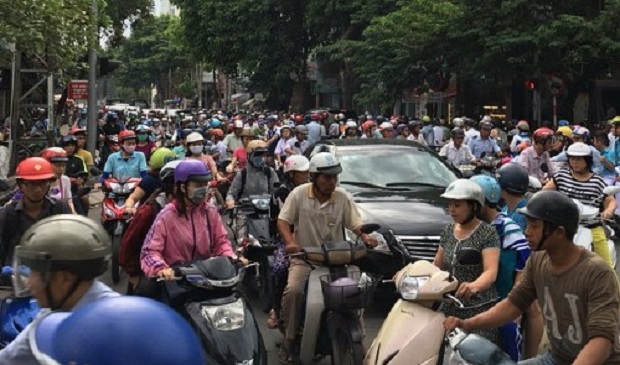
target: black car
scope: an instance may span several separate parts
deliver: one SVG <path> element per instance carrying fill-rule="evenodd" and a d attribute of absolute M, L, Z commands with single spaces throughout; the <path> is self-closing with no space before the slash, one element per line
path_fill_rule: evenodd
<path fill-rule="evenodd" d="M 458 172 L 446 163 L 433 151 L 414 141 L 387 139 L 320 140 L 306 150 L 308 159 L 318 152 L 331 152 L 337 156 L 344 170 L 339 177 L 339 185 L 351 193 L 363 215 L 364 223 L 379 223 L 382 227 L 381 232 L 393 232 L 397 240 L 405 246 L 411 258 L 433 260 L 438 248 L 440 233 L 451 220 L 446 208 L 446 201 L 439 197 L 450 183 L 458 178 Z M 394 263 L 386 241 L 378 250 L 369 251 L 368 259 L 374 270 L 385 276 L 394 274 L 403 264 Z M 348 238 L 353 238 L 353 232 L 347 232 Z"/>

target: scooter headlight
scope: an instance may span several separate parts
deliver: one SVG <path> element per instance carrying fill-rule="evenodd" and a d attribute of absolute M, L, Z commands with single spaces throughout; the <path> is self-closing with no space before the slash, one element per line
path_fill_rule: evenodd
<path fill-rule="evenodd" d="M 103 207 L 105 215 L 110 218 L 113 218 L 115 216 L 115 212 L 111 209 L 104 205 Z"/>
<path fill-rule="evenodd" d="M 117 194 L 121 194 L 123 191 L 123 187 L 121 184 L 117 183 L 109 183 L 109 187 L 112 192 Z"/>
<path fill-rule="evenodd" d="M 430 280 L 430 276 L 414 276 L 404 275 L 401 279 L 398 284 L 398 290 L 404 300 L 412 300 L 416 299 L 420 288 L 424 285 Z"/>
<path fill-rule="evenodd" d="M 238 299 L 237 301 L 227 304 L 219 306 L 202 306 L 202 315 L 210 321 L 217 330 L 224 331 L 232 331 L 243 327 L 245 323 L 244 305 L 242 300 Z"/>
<path fill-rule="evenodd" d="M 126 183 L 123 188 L 123 192 L 126 193 L 131 193 L 134 188 L 135 188 L 136 184 L 137 183 Z"/>
<path fill-rule="evenodd" d="M 252 202 L 255 208 L 262 211 L 262 210 L 266 210 L 268 209 L 270 204 L 270 200 L 268 199 L 253 199 Z"/>

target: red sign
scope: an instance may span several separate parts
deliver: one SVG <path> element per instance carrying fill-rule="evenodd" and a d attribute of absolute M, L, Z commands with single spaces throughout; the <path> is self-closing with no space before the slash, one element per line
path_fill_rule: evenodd
<path fill-rule="evenodd" d="M 75 100 L 88 100 L 88 80 L 71 80 L 68 86 L 68 98 Z"/>

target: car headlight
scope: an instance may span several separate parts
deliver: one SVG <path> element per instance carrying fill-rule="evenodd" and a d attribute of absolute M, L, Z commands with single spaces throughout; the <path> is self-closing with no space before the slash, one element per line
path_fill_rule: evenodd
<path fill-rule="evenodd" d="M 219 306 L 202 306 L 202 315 L 210 321 L 217 330 L 224 331 L 232 331 L 243 327 L 245 323 L 244 306 L 242 299 L 238 299 L 237 301 L 227 304 Z"/>
<path fill-rule="evenodd" d="M 253 198 L 252 203 L 256 209 L 261 210 L 266 210 L 268 209 L 270 204 L 270 200 L 268 199 L 254 199 Z"/>
<path fill-rule="evenodd" d="M 121 185 L 118 183 L 109 183 L 110 190 L 114 193 L 118 193 L 116 194 L 122 193 L 122 185 Z"/>
<path fill-rule="evenodd" d="M 420 288 L 424 285 L 430 280 L 430 276 L 414 276 L 404 275 L 401 279 L 398 284 L 398 290 L 404 300 L 412 300 L 416 299 Z"/>

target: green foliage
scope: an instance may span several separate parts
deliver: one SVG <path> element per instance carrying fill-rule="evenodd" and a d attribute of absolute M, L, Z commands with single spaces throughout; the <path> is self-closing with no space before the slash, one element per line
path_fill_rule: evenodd
<path fill-rule="evenodd" d="M 127 26 L 132 26 L 134 22 L 141 18 L 148 17 L 150 12 L 153 8 L 153 0 L 106 0 L 107 4 L 106 8 L 98 10 L 107 17 L 108 22 L 101 24 L 108 39 L 109 46 L 119 46 L 124 41 L 123 32 Z"/>

